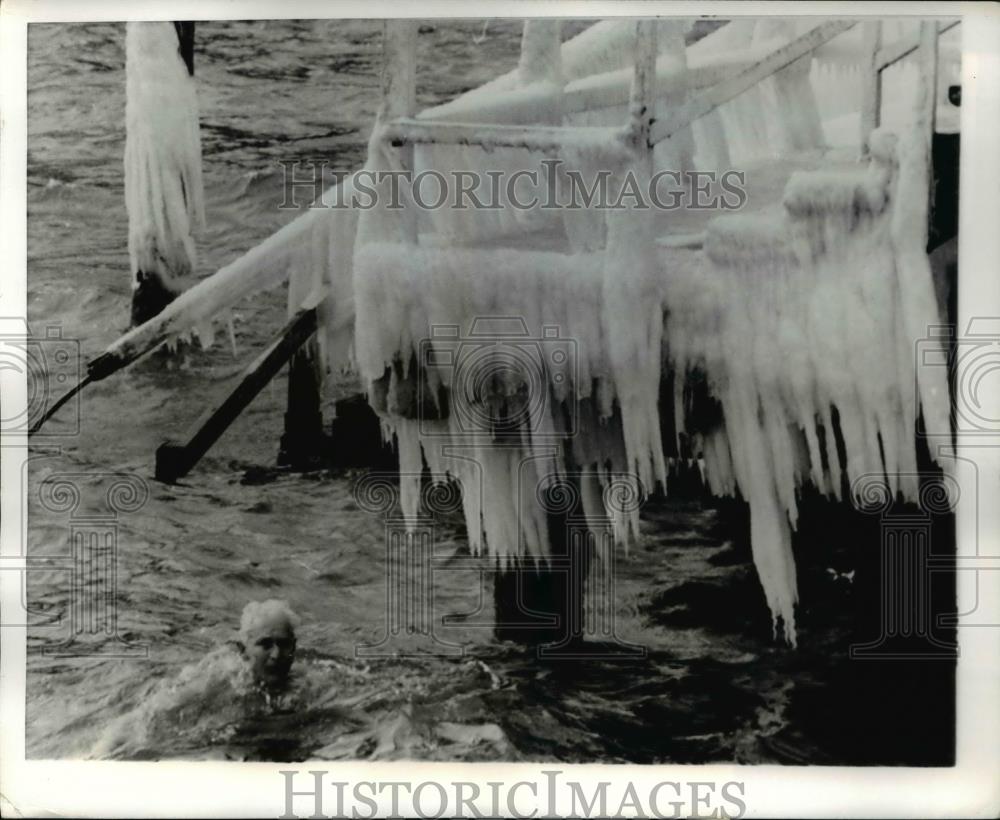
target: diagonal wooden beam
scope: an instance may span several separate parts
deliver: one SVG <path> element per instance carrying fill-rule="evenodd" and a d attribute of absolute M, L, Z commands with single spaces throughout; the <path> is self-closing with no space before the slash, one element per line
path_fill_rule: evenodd
<path fill-rule="evenodd" d="M 167 441 L 156 450 L 155 478 L 160 481 L 171 483 L 187 474 L 289 359 L 317 330 L 317 312 L 315 307 L 301 309 L 291 318 L 268 347 L 245 370 L 235 388 L 227 394 L 221 403 L 205 412 L 190 429 L 184 441 Z"/>
<path fill-rule="evenodd" d="M 858 20 L 834 20 L 823 23 L 774 51 L 743 72 L 716 85 L 678 108 L 664 119 L 654 124 L 651 130 L 651 144 L 656 144 L 714 110 L 778 71 L 806 55 L 821 45 L 846 31 L 857 24 Z"/>
<path fill-rule="evenodd" d="M 878 72 L 883 70 L 913 53 L 920 45 L 921 39 L 919 34 L 907 40 L 894 42 L 890 45 L 880 48 L 876 57 L 876 65 Z M 938 36 L 957 26 L 961 21 L 957 20 L 940 26 L 937 32 Z"/>

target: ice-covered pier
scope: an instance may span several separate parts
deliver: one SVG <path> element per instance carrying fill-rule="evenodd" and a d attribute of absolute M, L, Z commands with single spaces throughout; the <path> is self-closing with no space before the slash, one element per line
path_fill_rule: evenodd
<path fill-rule="evenodd" d="M 750 504 L 753 556 L 775 622 L 794 643 L 797 592 L 791 542 L 803 485 L 840 500 L 863 475 L 884 475 L 893 495 L 916 498 L 917 420 L 936 433 L 948 431 L 949 388 L 942 368 L 915 369 L 914 344 L 943 319 L 928 255 L 934 133 L 956 129 L 947 89 L 959 82 L 955 24 L 931 22 L 734 20 L 687 46 L 683 20 L 601 21 L 564 43 L 557 20 L 526 21 L 518 68 L 435 109 L 416 110 L 416 28 L 410 20 L 385 23 L 381 105 L 365 170 L 516 172 L 561 159 L 559 188 L 572 170 L 588 178 L 609 170 L 613 199 L 627 176 L 645 183 L 662 170 L 745 171 L 746 207 L 730 213 L 702 208 L 500 208 L 493 210 L 420 209 L 404 186 L 401 209 L 388 209 L 383 195 L 370 210 L 315 208 L 176 298 L 113 345 L 91 368 L 98 378 L 182 334 L 212 338 L 212 323 L 240 300 L 288 281 L 289 328 L 297 328 L 296 345 L 317 330 L 293 358 L 288 440 L 308 449 L 302 430 L 315 428 L 324 373 L 347 368 L 359 373 L 369 402 L 398 446 L 403 514 L 416 517 L 422 472 L 461 484 L 470 546 L 506 562 L 547 560 L 552 547 L 551 519 L 538 495 L 566 482 L 576 494 L 571 508 L 590 522 L 608 522 L 615 542 L 627 544 L 638 532 L 636 499 L 667 486 L 670 458 L 695 459 L 712 494 L 741 497 Z M 193 115 L 144 130 L 143 71 L 163 80 L 144 60 L 177 61 L 169 49 L 146 49 L 134 59 L 130 45 L 128 189 L 133 269 L 183 274 L 193 269 L 192 231 L 200 214 L 200 171 Z M 172 37 L 169 24 L 130 24 L 130 40 Z M 287 343 L 261 356 L 269 374 L 293 354 Z M 527 366 L 539 375 L 525 397 L 525 371 L 506 364 L 530 348 Z M 482 319 L 519 319 L 513 335 L 490 324 L 483 347 Z M 171 155 L 156 143 L 170 134 Z M 191 79 L 174 64 L 177 84 Z"/>

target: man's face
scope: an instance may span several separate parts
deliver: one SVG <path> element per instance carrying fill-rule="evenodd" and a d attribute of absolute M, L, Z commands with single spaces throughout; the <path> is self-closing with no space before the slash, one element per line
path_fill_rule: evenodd
<path fill-rule="evenodd" d="M 289 623 L 282 618 L 258 621 L 247 633 L 244 652 L 249 662 L 255 680 L 270 686 L 282 685 L 287 679 L 294 657 L 296 646 L 295 634 Z"/>

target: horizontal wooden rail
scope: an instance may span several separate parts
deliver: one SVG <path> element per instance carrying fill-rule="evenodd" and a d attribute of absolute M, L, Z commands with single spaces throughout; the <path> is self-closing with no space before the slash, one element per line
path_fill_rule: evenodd
<path fill-rule="evenodd" d="M 625 130 L 621 127 L 589 127 L 522 125 L 500 125 L 480 123 L 427 121 L 400 117 L 385 124 L 381 136 L 395 146 L 405 144 L 427 144 L 477 146 L 485 148 L 519 148 L 543 152 L 559 152 L 569 145 L 612 152 L 625 146 Z"/>
<path fill-rule="evenodd" d="M 740 94 L 809 53 L 820 45 L 841 34 L 857 24 L 858 20 L 835 20 L 823 23 L 774 51 L 747 70 L 714 86 L 677 109 L 662 120 L 654 124 L 651 131 L 651 142 L 655 144 L 671 136 Z"/>

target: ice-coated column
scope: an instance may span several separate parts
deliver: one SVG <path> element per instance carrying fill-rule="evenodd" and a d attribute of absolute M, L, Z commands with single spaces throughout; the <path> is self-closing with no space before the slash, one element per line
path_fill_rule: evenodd
<path fill-rule="evenodd" d="M 126 143 L 124 163 L 126 204 L 129 221 L 129 254 L 133 283 L 131 324 L 138 325 L 155 316 L 184 289 L 196 266 L 194 231 L 204 225 L 204 214 L 201 154 L 195 84 L 182 51 L 177 27 L 171 22 L 129 22 L 126 37 Z"/>

